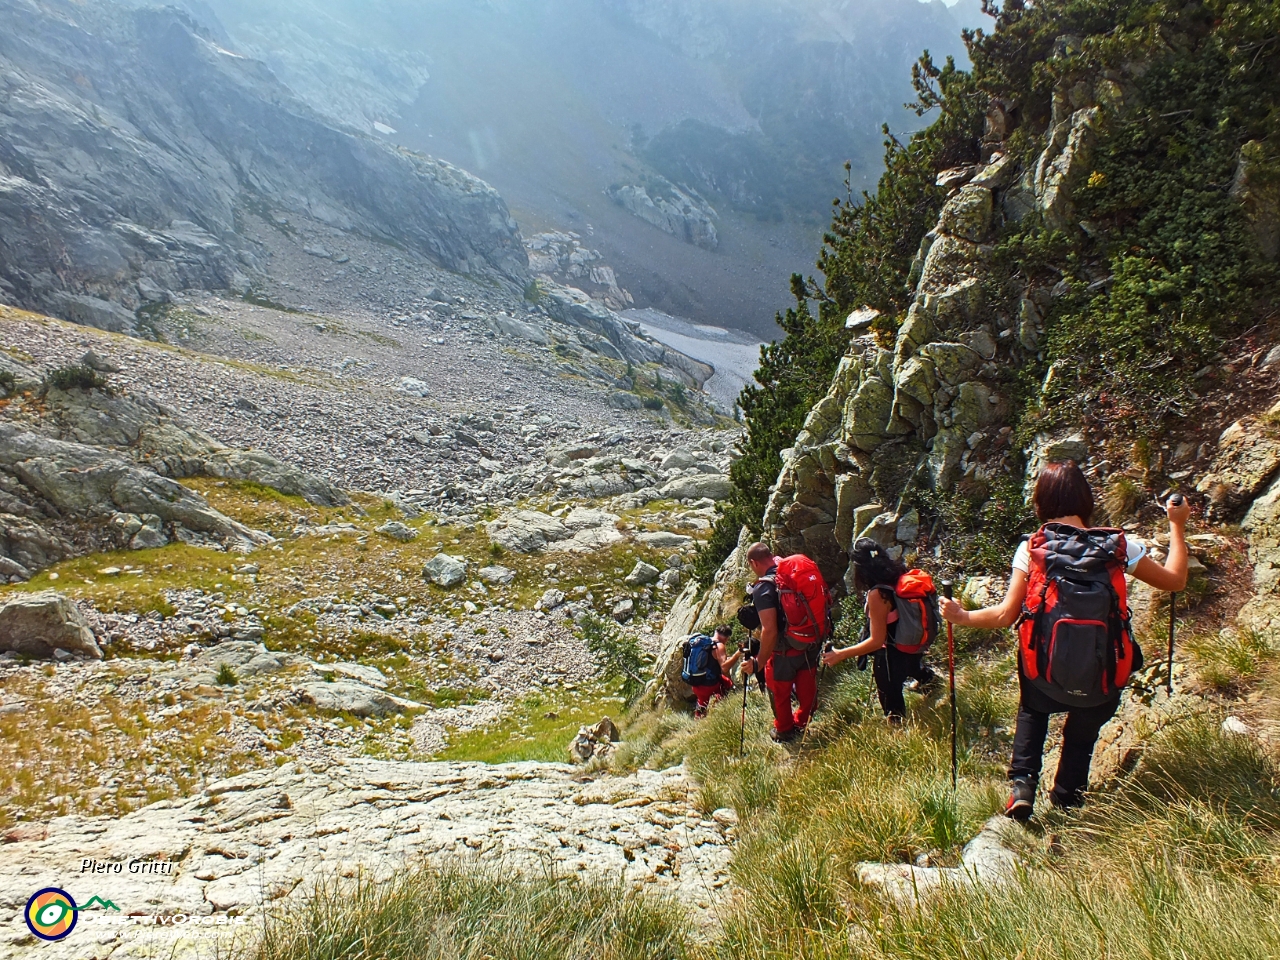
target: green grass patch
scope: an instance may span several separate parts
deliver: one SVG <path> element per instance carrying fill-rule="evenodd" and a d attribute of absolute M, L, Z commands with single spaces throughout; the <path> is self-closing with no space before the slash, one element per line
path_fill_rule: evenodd
<path fill-rule="evenodd" d="M 452 737 L 448 747 L 436 757 L 441 760 L 467 760 L 495 763 L 523 761 L 568 762 L 567 748 L 580 726 L 594 724 L 605 716 L 620 717 L 624 708 L 623 699 L 607 689 L 597 687 L 588 690 L 535 692 L 520 700 L 501 721 L 489 727 L 469 731 Z"/>
<path fill-rule="evenodd" d="M 633 892 L 608 881 L 557 877 L 553 874 L 515 875 L 504 867 L 454 863 L 416 868 L 383 885 L 364 881 L 323 886 L 300 907 L 272 918 L 265 926 L 262 940 L 249 955 L 256 960 L 418 960 L 433 958 L 456 960 L 682 960 L 695 955 L 687 921 L 675 904 L 659 896 Z"/>

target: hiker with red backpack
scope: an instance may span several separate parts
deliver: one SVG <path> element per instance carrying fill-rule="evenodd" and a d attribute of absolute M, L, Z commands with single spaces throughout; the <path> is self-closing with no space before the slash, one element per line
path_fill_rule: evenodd
<path fill-rule="evenodd" d="M 937 675 L 924 661 L 924 654 L 938 634 L 941 621 L 937 593 L 929 575 L 919 570 L 908 570 L 900 560 L 893 558 L 881 544 L 871 538 L 860 538 L 851 550 L 855 589 L 866 594 L 865 607 L 867 622 L 860 641 L 851 646 L 826 652 L 822 660 L 828 667 L 855 658 L 873 657 L 873 675 L 882 710 L 890 724 L 900 724 L 905 716 L 904 683 L 915 679 L 918 692 L 928 693 L 937 682 Z"/>
<path fill-rule="evenodd" d="M 763 664 L 766 684 L 770 692 L 775 720 L 771 738 L 780 743 L 794 742 L 802 736 L 814 711 L 817 695 L 817 669 L 823 643 L 831 634 L 831 598 L 819 569 L 812 559 L 799 554 L 784 558 L 776 557 L 768 546 L 758 542 L 748 548 L 747 561 L 757 579 L 751 586 L 751 623 L 758 617 L 760 646 L 758 657 L 744 661 L 741 672 L 750 676 Z M 793 696 L 797 705 L 793 712 Z"/>
<path fill-rule="evenodd" d="M 1009 777 L 1013 784 L 1005 815 L 1023 822 L 1032 815 L 1050 716 L 1066 712 L 1062 748 L 1050 801 L 1057 807 L 1075 807 L 1083 803 L 1094 746 L 1102 726 L 1114 715 L 1131 674 L 1142 667 L 1142 654 L 1130 631 L 1125 572 L 1159 590 L 1174 593 L 1184 589 L 1187 576 L 1186 522 L 1191 508 L 1181 496 L 1172 496 L 1166 508 L 1171 529 L 1167 561 L 1162 566 L 1146 555 L 1146 548 L 1117 529 L 1089 527 L 1095 503 L 1088 479 L 1073 460 L 1048 463 L 1037 479 L 1032 503 L 1043 526 L 1017 549 L 1006 598 L 998 605 L 970 612 L 951 599 L 942 604 L 942 617 L 958 625 L 987 629 L 1017 625 L 1020 699 Z"/>

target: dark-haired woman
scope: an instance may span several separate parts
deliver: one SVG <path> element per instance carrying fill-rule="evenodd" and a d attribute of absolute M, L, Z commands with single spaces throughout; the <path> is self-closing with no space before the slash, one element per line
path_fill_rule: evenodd
<path fill-rule="evenodd" d="M 1080 806 L 1087 786 L 1093 749 L 1102 726 L 1113 716 L 1120 702 L 1120 691 L 1100 706 L 1078 707 L 1059 702 L 1031 683 L 1019 656 L 1020 699 L 1012 761 L 1008 774 L 1013 786 L 1005 815 L 1023 821 L 1031 816 L 1042 765 L 1042 756 L 1051 714 L 1066 712 L 1061 754 L 1050 799 L 1056 807 Z M 1088 480 L 1074 461 L 1063 461 L 1048 464 L 1038 477 L 1033 497 L 1035 512 L 1043 524 L 1061 524 L 1083 530 L 1090 527 L 1095 502 Z M 1166 509 L 1170 525 L 1170 546 L 1164 566 L 1152 560 L 1141 543 L 1127 538 L 1127 573 L 1161 591 L 1178 592 L 1186 585 L 1187 567 L 1185 525 L 1191 508 L 1184 500 L 1175 506 L 1172 499 Z M 1020 618 L 1026 598 L 1032 558 L 1026 541 L 1016 551 L 1006 597 L 999 605 L 969 612 L 955 601 L 943 601 L 943 617 L 956 624 L 984 629 L 1008 627 Z"/>
<path fill-rule="evenodd" d="M 915 678 L 920 689 L 935 682 L 936 674 L 923 660 L 923 653 L 904 653 L 892 644 L 898 619 L 892 590 L 906 571 L 905 564 L 893 557 L 875 540 L 863 537 L 855 543 L 851 553 L 855 589 L 866 594 L 864 609 L 868 620 L 862 639 L 852 646 L 827 652 L 823 657 L 824 664 L 831 666 L 853 657 L 873 656 L 873 674 L 882 710 L 891 723 L 900 723 L 905 715 L 904 683 Z"/>

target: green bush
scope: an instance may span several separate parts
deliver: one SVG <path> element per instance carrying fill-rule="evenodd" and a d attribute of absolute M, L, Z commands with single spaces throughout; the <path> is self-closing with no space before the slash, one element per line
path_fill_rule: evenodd
<path fill-rule="evenodd" d="M 217 684 L 227 686 L 234 686 L 240 681 L 235 669 L 229 664 L 223 661 L 220 665 L 215 678 Z M 331 679 L 330 675 L 325 679 Z"/>
<path fill-rule="evenodd" d="M 90 367 L 86 365 L 70 365 L 54 369 L 46 376 L 44 382 L 46 388 L 67 391 L 78 389 L 87 390 L 106 387 L 107 383 L 106 379 Z"/>
<path fill-rule="evenodd" d="M 660 397 L 651 397 L 645 397 L 642 401 L 642 405 L 645 409 L 653 411 L 659 411 L 663 409 L 665 405 L 665 401 Z"/>
<path fill-rule="evenodd" d="M 16 386 L 16 379 L 14 374 L 10 371 L 6 369 L 0 369 L 0 396 L 7 397 L 13 392 Z"/>

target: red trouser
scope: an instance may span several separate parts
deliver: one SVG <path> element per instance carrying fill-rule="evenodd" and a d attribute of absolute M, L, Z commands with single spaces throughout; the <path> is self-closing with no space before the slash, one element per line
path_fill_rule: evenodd
<path fill-rule="evenodd" d="M 697 707 L 706 708 L 713 697 L 719 698 L 734 688 L 730 677 L 722 675 L 718 684 L 704 685 L 692 685 L 692 690 L 696 698 Z"/>
<path fill-rule="evenodd" d="M 766 684 L 770 691 L 775 720 L 775 728 L 780 733 L 789 733 L 795 726 L 806 727 L 815 709 L 817 691 L 817 667 L 801 667 L 795 674 L 794 680 L 775 680 L 774 666 L 778 657 L 785 656 L 777 653 L 765 665 Z M 792 713 L 792 690 L 799 707 Z M 788 669 L 782 672 L 792 672 Z"/>

